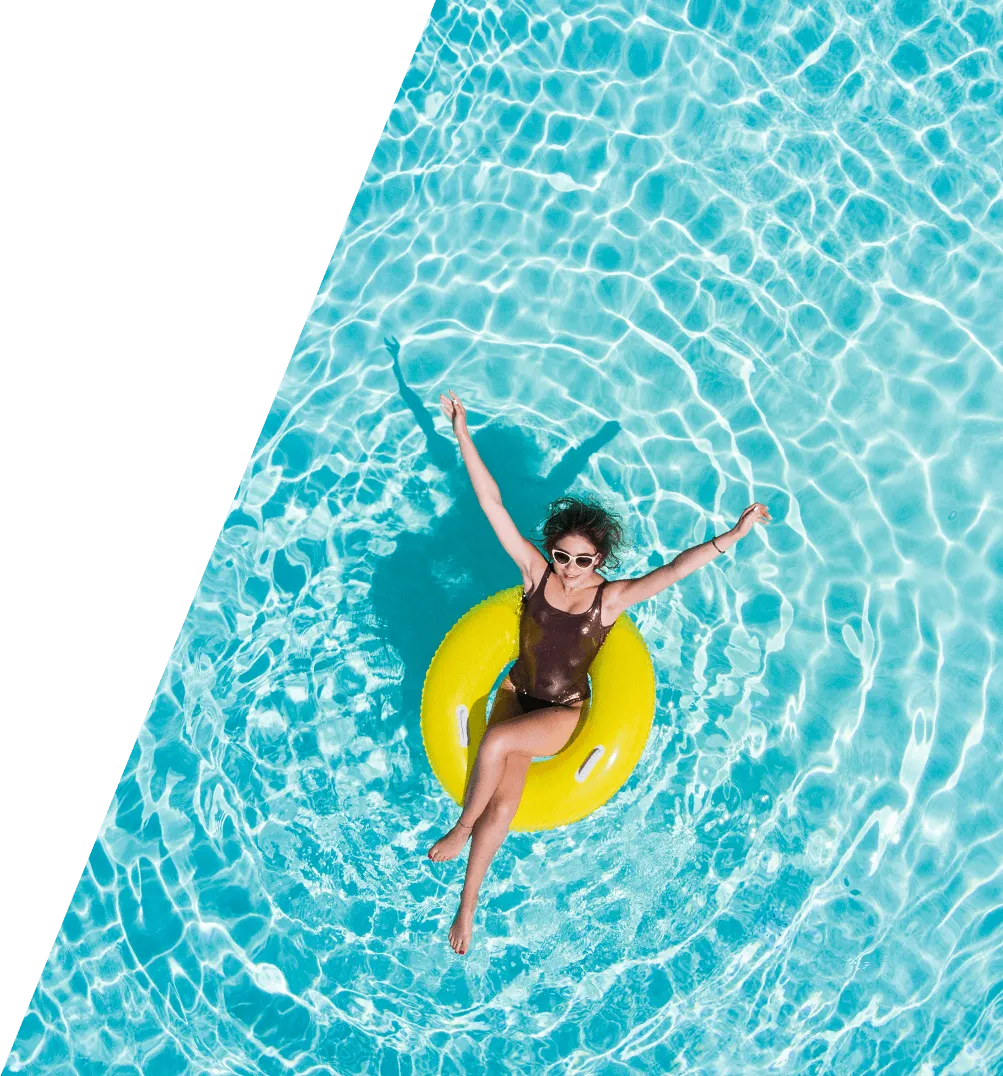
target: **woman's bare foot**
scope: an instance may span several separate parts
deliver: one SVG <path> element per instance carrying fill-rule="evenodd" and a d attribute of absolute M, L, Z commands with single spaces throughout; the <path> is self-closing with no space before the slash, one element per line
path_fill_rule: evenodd
<path fill-rule="evenodd" d="M 448 860 L 456 857 L 463 848 L 472 831 L 473 826 L 466 826 L 461 823 L 457 822 L 450 831 L 433 844 L 428 853 L 428 858 L 437 862 Z"/>
<path fill-rule="evenodd" d="M 454 951 L 461 955 L 465 955 L 469 948 L 472 935 L 473 913 L 465 911 L 462 906 L 457 913 L 449 933 L 449 942 Z"/>

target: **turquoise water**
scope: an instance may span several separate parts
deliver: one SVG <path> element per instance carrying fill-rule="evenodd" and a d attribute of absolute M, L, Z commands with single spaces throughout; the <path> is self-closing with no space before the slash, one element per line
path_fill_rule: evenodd
<path fill-rule="evenodd" d="M 1003 232 L 1001 11 L 967 4 L 561 3 L 435 6 L 3 1071 L 158 1076 L 186 1073 L 990 1073 L 1003 1071 L 1003 806 L 1000 799 L 1003 505 L 997 476 L 1003 459 Z M 475 439 L 518 524 L 528 533 L 552 497 L 571 489 L 604 493 L 625 515 L 633 544 L 618 575 L 638 575 L 731 524 L 752 499 L 767 501 L 777 522 L 633 613 L 655 662 L 658 707 L 648 748 L 625 788 L 593 816 L 561 831 L 510 834 L 486 879 L 467 957 L 447 947 L 465 860 L 432 865 L 424 852 L 458 813 L 431 774 L 417 726 L 422 675 L 441 636 L 469 605 L 520 580 L 480 513 L 435 400 L 449 386 L 466 402 Z"/>

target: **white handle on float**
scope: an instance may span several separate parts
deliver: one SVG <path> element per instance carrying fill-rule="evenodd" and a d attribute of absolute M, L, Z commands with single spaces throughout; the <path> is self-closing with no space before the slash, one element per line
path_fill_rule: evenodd
<path fill-rule="evenodd" d="M 589 754 L 586 759 L 579 767 L 575 774 L 575 780 L 580 783 L 585 781 L 594 767 L 605 752 L 603 745 L 597 745 Z"/>
<path fill-rule="evenodd" d="M 469 745 L 468 728 L 468 708 L 463 703 L 456 707 L 456 716 L 458 724 L 458 730 L 461 746 L 465 748 Z"/>

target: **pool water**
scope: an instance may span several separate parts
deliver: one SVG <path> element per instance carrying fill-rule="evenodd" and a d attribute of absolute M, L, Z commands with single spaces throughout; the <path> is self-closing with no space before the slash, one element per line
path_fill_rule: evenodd
<path fill-rule="evenodd" d="M 3 1071 L 158 1076 L 185 1073 L 993 1073 L 1003 1071 L 1003 801 L 1001 793 L 1003 474 L 1003 57 L 1000 7 L 911 1 L 752 5 L 728 2 L 436 3 Z M 632 612 L 655 661 L 658 706 L 648 747 L 626 786 L 593 816 L 562 830 L 510 834 L 486 877 L 467 957 L 447 946 L 465 859 L 432 865 L 424 853 L 458 813 L 429 770 L 417 724 L 423 675 L 437 643 L 467 607 L 520 579 L 480 512 L 436 397 L 449 387 L 466 403 L 476 442 L 521 530 L 531 535 L 551 499 L 569 490 L 602 493 L 625 517 L 632 542 L 615 576 L 638 575 L 730 526 L 752 500 L 766 501 L 776 522 Z"/>

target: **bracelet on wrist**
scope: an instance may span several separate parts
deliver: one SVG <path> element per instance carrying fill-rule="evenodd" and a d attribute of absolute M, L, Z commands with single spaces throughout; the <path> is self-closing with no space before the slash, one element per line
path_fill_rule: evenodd
<path fill-rule="evenodd" d="M 720 553 L 725 552 L 717 544 L 716 540 L 716 536 L 712 536 L 711 542 L 716 550 Z"/>

